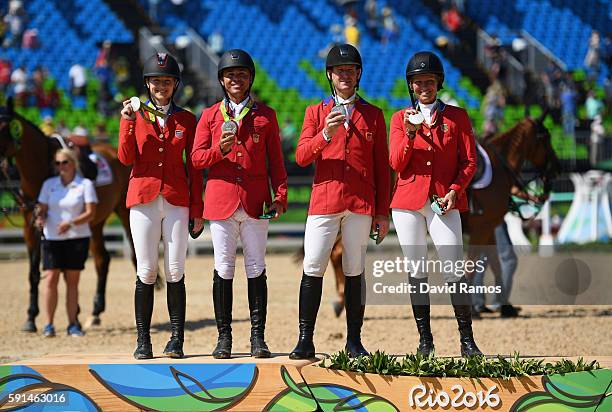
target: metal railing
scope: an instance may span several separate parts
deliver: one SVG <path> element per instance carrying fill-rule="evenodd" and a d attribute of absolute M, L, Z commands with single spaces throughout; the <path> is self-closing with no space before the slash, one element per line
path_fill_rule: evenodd
<path fill-rule="evenodd" d="M 528 43 L 526 56 L 526 62 L 524 62 L 528 69 L 535 73 L 539 73 L 545 71 L 550 65 L 552 63 L 559 67 L 562 71 L 567 71 L 567 67 L 565 63 L 556 56 L 542 44 L 525 30 L 521 30 L 521 35 Z"/>
<path fill-rule="evenodd" d="M 186 49 L 187 65 L 193 72 L 201 74 L 204 80 L 206 91 L 205 95 L 211 97 L 209 103 L 217 101 L 223 96 L 217 77 L 217 71 L 219 58 L 216 54 L 198 33 L 189 27 L 186 31 L 190 41 Z"/>
<path fill-rule="evenodd" d="M 502 62 L 505 66 L 506 70 L 505 78 L 500 79 L 510 94 L 517 98 L 522 99 L 526 85 L 525 84 L 524 73 L 525 69 L 521 63 L 513 56 L 502 49 L 500 50 Z M 479 29 L 477 33 L 477 62 L 488 71 L 494 63 L 494 59 L 487 51 L 488 47 L 495 45 L 495 40 L 483 30 Z"/>

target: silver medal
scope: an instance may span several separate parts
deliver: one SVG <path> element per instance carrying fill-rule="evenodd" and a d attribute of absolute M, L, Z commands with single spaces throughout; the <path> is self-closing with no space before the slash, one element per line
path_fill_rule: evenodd
<path fill-rule="evenodd" d="M 409 115 L 408 119 L 411 124 L 415 125 L 419 125 L 423 123 L 425 119 L 421 112 L 417 112 L 417 113 Z"/>
<path fill-rule="evenodd" d="M 232 120 L 228 120 L 230 121 L 225 121 L 222 126 L 222 131 L 225 132 L 231 132 L 232 134 L 236 134 L 238 129 L 238 126 L 236 122 Z"/>

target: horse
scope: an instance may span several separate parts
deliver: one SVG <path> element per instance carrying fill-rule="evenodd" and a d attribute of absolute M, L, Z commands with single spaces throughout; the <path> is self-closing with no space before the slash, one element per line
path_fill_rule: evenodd
<path fill-rule="evenodd" d="M 27 320 L 21 330 L 28 332 L 36 332 L 35 318 L 39 314 L 38 297 L 38 286 L 40 279 L 40 245 L 41 233 L 34 224 L 36 202 L 43 183 L 50 175 L 50 165 L 56 150 L 60 148 L 60 143 L 55 139 L 49 138 L 35 125 L 14 111 L 10 98 L 7 106 L 0 115 L 0 158 L 14 159 L 20 175 L 20 192 L 13 195 L 21 210 L 24 220 L 23 232 L 29 259 L 29 306 L 27 312 Z M 129 211 L 126 207 L 126 196 L 130 173 L 130 169 L 118 161 L 116 150 L 110 145 L 103 143 L 92 144 L 93 151 L 104 157 L 112 170 L 113 180 L 111 184 L 96 187 L 98 202 L 94 219 L 90 223 L 91 232 L 90 251 L 94 258 L 97 277 L 97 284 L 91 316 L 86 323 L 86 327 L 100 325 L 100 315 L 105 309 L 105 293 L 110 261 L 110 256 L 103 241 L 103 228 L 106 221 L 113 211 L 118 216 L 129 240 L 132 251 L 132 261 L 135 266 L 135 257 L 129 222 Z"/>
<path fill-rule="evenodd" d="M 468 259 L 474 262 L 487 249 L 495 246 L 494 229 L 501 223 L 509 209 L 509 202 L 512 188 L 516 187 L 526 193 L 530 190 L 527 183 L 520 176 L 524 165 L 528 160 L 536 170 L 536 177 L 543 184 L 544 194 L 540 197 L 544 201 L 552 187 L 552 183 L 560 169 L 560 164 L 551 144 L 550 133 L 543 124 L 546 114 L 546 110 L 537 120 L 527 117 L 508 130 L 484 140 L 482 144 L 491 161 L 493 177 L 491 182 L 487 187 L 480 189 L 471 189 L 471 202 L 478 209 L 461 214 L 463 232 L 469 236 Z M 338 299 L 333 305 L 336 316 L 340 315 L 344 306 L 344 287 L 345 278 L 342 269 L 342 248 L 341 235 L 339 235 L 333 247 L 330 259 L 334 272 Z M 488 261 L 498 281 L 501 272 L 498 254 L 488 253 Z"/>

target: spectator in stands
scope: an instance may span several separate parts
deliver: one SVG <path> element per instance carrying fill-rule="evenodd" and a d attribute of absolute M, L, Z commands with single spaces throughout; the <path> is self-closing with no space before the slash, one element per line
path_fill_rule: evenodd
<path fill-rule="evenodd" d="M 28 94 L 28 76 L 24 65 L 21 65 L 12 72 L 11 77 L 11 82 L 13 86 L 14 101 L 16 107 L 25 107 L 27 102 Z"/>
<path fill-rule="evenodd" d="M 53 116 L 60 103 L 59 91 L 54 80 L 52 79 L 48 79 L 46 69 L 39 67 L 33 74 L 32 78 L 33 80 L 33 95 L 36 100 L 36 105 L 39 109 L 42 116 L 48 115 Z"/>
<path fill-rule="evenodd" d="M 94 67 L 94 73 L 99 83 L 99 92 L 97 101 L 98 111 L 107 116 L 111 115 L 111 110 L 110 105 L 113 100 L 112 88 L 114 80 L 114 73 L 112 68 L 113 64 L 111 53 L 112 49 L 112 44 L 110 40 L 105 40 L 102 45 L 97 55 Z"/>
<path fill-rule="evenodd" d="M 219 56 L 223 53 L 224 49 L 224 38 L 222 34 L 219 29 L 215 29 L 208 37 L 207 41 L 211 49 L 215 53 Z"/>
<path fill-rule="evenodd" d="M 503 87 L 498 79 L 495 79 L 487 89 L 486 93 L 483 100 L 484 120 L 484 138 L 491 136 L 499 132 L 502 123 L 504 119 L 504 110 L 506 103 L 505 95 Z"/>
<path fill-rule="evenodd" d="M 73 96 L 80 96 L 84 95 L 87 82 L 87 76 L 85 67 L 78 63 L 74 63 L 69 70 L 70 87 L 70 91 Z"/>
<path fill-rule="evenodd" d="M 111 65 L 111 56 L 112 42 L 109 40 L 105 40 L 102 44 L 100 49 L 98 52 L 94 65 L 94 69 L 101 67 L 106 67 Z"/>
<path fill-rule="evenodd" d="M 344 19 L 345 23 L 344 34 L 346 43 L 350 44 L 357 48 L 359 47 L 360 39 L 360 32 L 358 26 L 357 28 L 357 23 L 356 19 L 346 14 Z"/>
<path fill-rule="evenodd" d="M 600 56 L 600 37 L 598 31 L 593 31 L 591 34 L 588 45 L 588 50 L 584 60 L 584 65 L 589 71 L 592 76 L 596 79 L 599 72 Z"/>
<path fill-rule="evenodd" d="M 43 121 L 40 126 L 40 130 L 47 136 L 49 136 L 53 133 L 55 132 L 55 126 L 53 120 L 54 119 L 50 116 L 48 115 L 43 118 Z"/>
<path fill-rule="evenodd" d="M 10 60 L 0 59 L 0 92 L 2 95 L 6 94 L 8 88 L 11 83 L 11 75 L 12 65 Z"/>
<path fill-rule="evenodd" d="M 452 4 L 449 9 L 442 11 L 442 21 L 445 27 L 450 31 L 454 33 L 458 32 L 463 26 L 463 18 L 454 4 Z"/>
<path fill-rule="evenodd" d="M 55 165 L 59 174 L 44 181 L 38 200 L 36 224 L 43 229 L 44 237 L 42 248 L 45 285 L 45 302 L 43 306 L 46 313 L 47 323 L 43 330 L 44 337 L 55 337 L 54 316 L 58 299 L 57 288 L 60 272 L 63 272 L 66 283 L 66 304 L 69 322 L 67 332 L 69 336 L 79 337 L 84 335 L 77 318 L 78 304 L 78 286 L 80 274 L 88 255 L 89 239 L 91 235 L 88 223 L 94 218 L 97 201 L 94 184 L 77 173 L 78 161 L 73 151 L 69 149 L 60 149 L 55 155 Z"/>
<path fill-rule="evenodd" d="M 376 0 L 366 0 L 364 7 L 364 10 L 366 14 L 366 27 L 371 36 L 376 39 L 380 38 L 379 28 L 380 22 L 380 17 L 378 11 L 378 6 Z"/>
<path fill-rule="evenodd" d="M 29 28 L 24 31 L 22 38 L 22 49 L 36 49 L 40 47 L 38 30 L 35 28 Z"/>
<path fill-rule="evenodd" d="M 387 44 L 395 40 L 398 36 L 399 32 L 399 28 L 392 10 L 389 6 L 385 6 L 382 10 L 383 27 L 382 42 L 383 44 Z"/>
<path fill-rule="evenodd" d="M 9 10 L 7 14 L 4 18 L 4 20 L 8 27 L 10 35 L 5 41 L 4 47 L 20 46 L 22 42 L 22 38 L 25 27 L 26 13 L 20 0 L 11 0 L 9 3 Z"/>
<path fill-rule="evenodd" d="M 587 97 L 585 103 L 586 114 L 586 118 L 591 121 L 595 119 L 595 117 L 603 112 L 604 108 L 604 104 L 601 100 L 597 98 L 594 90 L 588 90 Z"/>
<path fill-rule="evenodd" d="M 575 138 L 576 114 L 576 94 L 571 79 L 570 79 L 561 85 L 561 93 L 560 97 L 562 114 L 563 129 L 566 136 L 571 137 L 573 141 Z"/>

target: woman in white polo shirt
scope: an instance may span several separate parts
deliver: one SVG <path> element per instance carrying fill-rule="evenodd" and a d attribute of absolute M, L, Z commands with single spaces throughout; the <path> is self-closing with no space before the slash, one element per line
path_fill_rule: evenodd
<path fill-rule="evenodd" d="M 55 165 L 59 175 L 47 179 L 43 184 L 38 200 L 38 216 L 36 222 L 38 226 L 43 228 L 44 239 L 42 245 L 45 286 L 44 308 L 47 318 L 47 323 L 43 330 L 44 337 L 56 336 L 53 321 L 58 299 L 57 288 L 60 272 L 63 272 L 67 288 L 66 295 L 69 324 L 67 330 L 68 336 L 84 336 L 77 319 L 78 301 L 78 286 L 79 278 L 88 254 L 89 241 L 91 234 L 88 222 L 92 220 L 95 214 L 95 206 L 98 201 L 93 183 L 77 173 L 78 161 L 74 152 L 69 149 L 60 149 L 55 155 Z"/>

